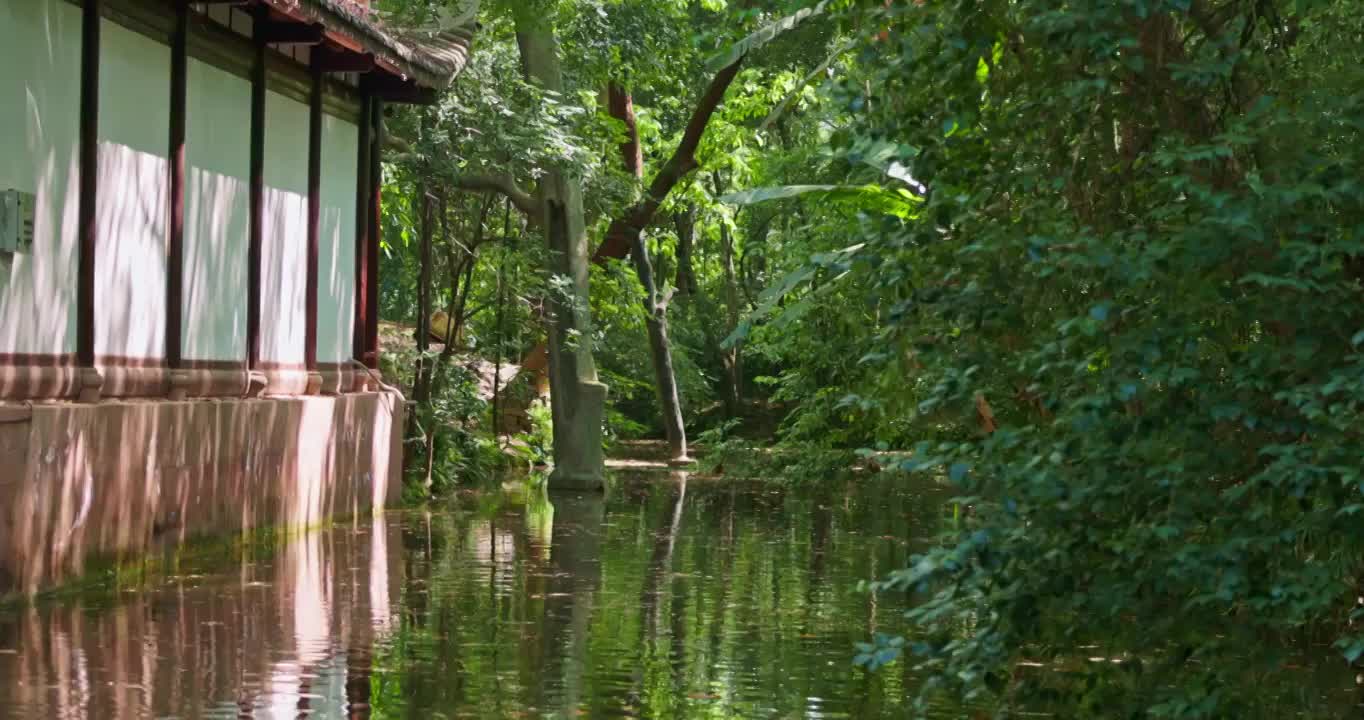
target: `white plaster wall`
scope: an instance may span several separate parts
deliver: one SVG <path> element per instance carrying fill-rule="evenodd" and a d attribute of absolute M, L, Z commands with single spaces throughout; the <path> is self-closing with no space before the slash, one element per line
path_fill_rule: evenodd
<path fill-rule="evenodd" d="M 0 190 L 14 187 L 37 195 L 34 252 L 0 261 L 0 354 L 70 354 L 76 350 L 79 82 L 81 19 L 79 7 L 63 0 L 0 0 L 0 169 Z M 165 337 L 169 48 L 107 20 L 102 24 L 96 277 L 96 354 L 146 359 L 163 357 Z M 246 325 L 250 85 L 246 80 L 191 58 L 189 73 L 183 339 L 187 360 L 242 361 L 246 354 Z M 267 100 L 265 227 L 262 263 L 262 360 L 274 363 L 304 362 L 306 253 L 307 107 L 270 91 Z M 318 359 L 323 362 L 343 362 L 351 356 L 354 306 L 354 234 L 357 127 L 328 114 L 324 119 L 321 235 L 320 239 Z"/>
<path fill-rule="evenodd" d="M 8 261 L 0 259 L 0 354 L 62 354 L 76 352 L 77 198 L 79 79 L 81 21 L 79 8 L 62 0 L 6 0 L 0 3 L 0 132 L 0 190 L 15 188 L 36 194 L 35 237 L 32 254 L 18 254 Z"/>
<path fill-rule="evenodd" d="M 246 354 L 247 295 L 248 287 L 250 88 L 249 81 L 191 58 L 188 67 L 186 150 L 187 178 L 183 284 L 184 308 L 182 319 L 183 357 L 192 360 L 245 362 Z"/>
<path fill-rule="evenodd" d="M 322 205 L 319 242 L 317 359 L 322 363 L 346 361 L 353 356 L 353 331 L 355 300 L 355 199 L 356 189 L 358 129 L 356 125 L 326 114 L 323 123 L 321 197 Z"/>
<path fill-rule="evenodd" d="M 166 310 L 166 240 L 168 188 L 168 146 L 170 51 L 166 46 L 105 19 L 101 28 L 101 51 L 95 293 L 95 355 L 143 359 L 164 357 Z"/>
<path fill-rule="evenodd" d="M 305 331 L 308 127 L 308 107 L 274 92 L 267 92 L 266 107 L 264 230 L 262 244 L 262 276 L 261 361 L 267 363 L 302 365 L 305 360 Z"/>

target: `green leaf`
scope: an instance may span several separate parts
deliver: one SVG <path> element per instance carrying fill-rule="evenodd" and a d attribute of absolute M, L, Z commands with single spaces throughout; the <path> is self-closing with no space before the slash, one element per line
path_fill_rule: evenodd
<path fill-rule="evenodd" d="M 732 65 L 751 52 L 762 47 L 781 35 L 795 28 L 812 17 L 822 14 L 830 0 L 823 0 L 815 6 L 803 9 L 789 16 L 784 17 L 765 26 L 737 42 L 722 53 L 712 58 L 707 64 L 708 71 L 716 72 Z"/>
<path fill-rule="evenodd" d="M 838 185 L 793 185 L 785 186 L 758 188 L 727 194 L 718 199 L 721 203 L 737 205 L 748 205 L 800 196 L 812 193 L 830 193 L 847 187 Z"/>
<path fill-rule="evenodd" d="M 908 219 L 914 219 L 923 200 L 906 189 L 890 190 L 874 184 L 864 185 L 794 185 L 756 188 L 725 195 L 718 199 L 723 203 L 743 206 L 810 195 L 818 195 L 835 202 L 844 203 L 855 209 Z"/>

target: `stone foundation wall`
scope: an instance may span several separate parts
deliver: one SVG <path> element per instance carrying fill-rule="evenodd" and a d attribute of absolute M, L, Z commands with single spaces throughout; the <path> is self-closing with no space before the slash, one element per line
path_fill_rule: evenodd
<path fill-rule="evenodd" d="M 61 403 L 0 406 L 0 593 L 32 593 L 78 575 L 92 558 L 134 557 L 158 545 L 261 527 L 296 527 L 320 523 L 328 518 L 363 513 L 397 501 L 401 490 L 401 436 L 404 408 L 399 395 L 373 392 L 341 395 L 251 399 L 107 401 L 96 404 Z"/>

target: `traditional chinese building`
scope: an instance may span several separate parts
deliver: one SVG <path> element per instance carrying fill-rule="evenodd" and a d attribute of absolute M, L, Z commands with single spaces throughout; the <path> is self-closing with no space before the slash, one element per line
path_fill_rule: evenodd
<path fill-rule="evenodd" d="M 430 101 L 461 69 L 468 49 L 468 33 L 400 34 L 383 28 L 364 0 L 272 0 L 185 2 L 174 0 L 0 0 L 0 389 L 0 592 L 38 589 L 82 569 L 89 558 L 130 555 L 165 542 L 265 525 L 301 525 L 381 506 L 398 492 L 403 402 L 378 376 L 378 251 L 384 105 Z"/>

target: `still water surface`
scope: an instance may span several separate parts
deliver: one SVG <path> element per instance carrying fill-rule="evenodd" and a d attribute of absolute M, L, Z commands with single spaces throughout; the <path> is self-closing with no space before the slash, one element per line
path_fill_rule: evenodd
<path fill-rule="evenodd" d="M 943 521 L 943 498 L 938 490 L 877 483 L 863 486 L 832 483 L 818 491 L 785 492 L 767 485 L 689 479 L 682 472 L 622 476 L 608 495 L 519 496 L 504 492 L 469 493 L 436 511 L 393 513 L 209 560 L 198 559 L 135 589 L 0 614 L 0 718 L 521 718 L 566 717 L 728 718 L 904 718 L 916 679 L 899 663 L 870 676 L 850 665 L 854 645 L 878 630 L 901 630 L 899 600 L 856 593 L 856 583 L 902 565 Z"/>

